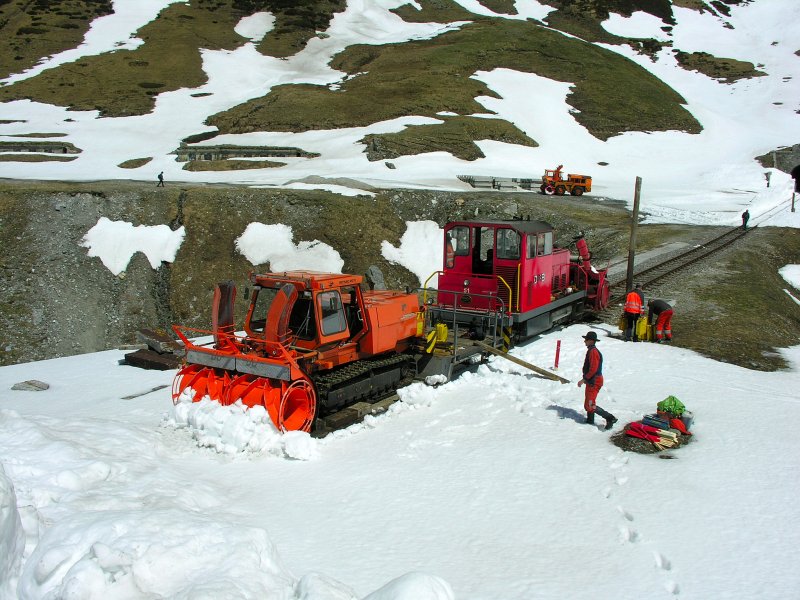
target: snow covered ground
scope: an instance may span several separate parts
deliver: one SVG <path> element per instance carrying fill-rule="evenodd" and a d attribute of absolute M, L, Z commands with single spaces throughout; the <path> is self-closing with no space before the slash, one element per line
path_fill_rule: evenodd
<path fill-rule="evenodd" d="M 326 66 L 330 57 L 351 43 L 382 44 L 436 36 L 462 24 L 406 23 L 389 11 L 407 0 L 351 0 L 346 11 L 335 16 L 325 38 L 312 39 L 305 50 L 286 60 L 261 56 L 253 41 L 232 52 L 203 50 L 203 64 L 209 81 L 201 87 L 159 94 L 152 114 L 120 118 L 99 118 L 96 112 L 82 112 L 26 101 L 0 103 L 0 141 L 20 140 L 19 135 L 58 131 L 84 151 L 72 162 L 0 162 L 0 177 L 59 180 L 134 179 L 155 181 L 156 174 L 163 170 L 167 181 L 224 182 L 252 185 L 295 186 L 308 177 L 349 178 L 381 187 L 420 187 L 470 191 L 456 176 L 462 174 L 533 178 L 562 162 L 567 171 L 594 175 L 594 196 L 632 201 L 635 176 L 643 177 L 643 208 L 650 222 L 734 224 L 746 206 L 754 217 L 789 200 L 790 180 L 784 172 L 762 168 L 753 157 L 800 140 L 800 82 L 796 40 L 800 38 L 800 4 L 792 0 L 774 0 L 731 6 L 731 16 L 723 18 L 674 6 L 677 23 L 668 35 L 660 29 L 663 23 L 641 12 L 627 19 L 614 14 L 603 24 L 611 33 L 636 37 L 650 35 L 672 41 L 674 49 L 752 61 L 765 76 L 728 84 L 680 68 L 668 47 L 654 59 L 635 54 L 628 46 L 606 46 L 640 63 L 685 97 L 688 110 L 702 123 L 703 131 L 695 136 L 678 132 L 626 133 L 602 143 L 576 122 L 566 101 L 571 85 L 505 69 L 474 74 L 501 97 L 478 99 L 488 109 L 519 127 L 540 144 L 536 149 L 486 140 L 479 144 L 487 157 L 470 163 L 441 152 L 395 159 L 392 171 L 381 162 L 369 163 L 358 140 L 367 134 L 402 130 L 405 126 L 436 121 L 412 116 L 353 129 L 296 133 L 259 133 L 219 136 L 212 143 L 297 146 L 321 153 L 319 159 L 292 159 L 286 167 L 243 171 L 187 172 L 171 153 L 184 137 L 212 129 L 202 123 L 208 116 L 268 92 L 273 86 L 286 83 L 337 84 L 344 75 Z M 175 0 L 115 1 L 115 14 L 97 19 L 81 47 L 57 55 L 31 71 L 9 77 L 8 83 L 79 58 L 141 43 L 134 32 Z M 266 13 L 243 19 L 236 31 L 255 41 L 268 34 L 275 21 Z M 495 15 L 501 18 L 544 18 L 553 8 L 534 0 L 517 0 L 517 15 Z M 140 156 L 154 159 L 139 169 L 121 169 L 118 164 Z M 457 0 L 463 6 L 480 14 L 494 14 L 474 0 Z M 795 214 L 786 222 L 774 218 L 769 224 L 798 226 Z M 771 188 L 766 188 L 766 172 L 771 173 Z"/>
<path fill-rule="evenodd" d="M 566 385 L 540 378 L 501 358 L 436 389 L 413 383 L 387 413 L 318 441 L 300 432 L 280 437 L 261 415 L 205 403 L 171 405 L 169 387 L 173 374 L 116 365 L 123 352 L 113 351 L 0 368 L 0 598 L 275 598 L 317 600 L 420 600 L 718 598 L 791 600 L 800 596 L 800 508 L 797 504 L 800 445 L 795 430 L 800 347 L 783 351 L 793 366 L 790 372 L 762 373 L 712 361 L 685 350 L 651 344 L 629 344 L 607 337 L 605 326 L 598 329 L 606 382 L 598 402 L 625 423 L 653 412 L 657 401 L 674 394 L 695 413 L 694 442 L 671 453 L 675 460 L 623 452 L 609 443 L 609 433 L 583 423 L 582 391 L 575 386 L 583 359 L 585 326 L 573 326 L 516 349 L 514 354 L 541 367 L 553 366 L 556 340 L 562 340 L 560 374 L 573 382 Z M 13 384 L 31 378 L 51 383 L 46 392 L 10 391 Z"/>
<path fill-rule="evenodd" d="M 800 594 L 800 510 L 798 506 L 800 447 L 795 429 L 800 346 L 782 350 L 791 370 L 764 374 L 716 362 L 676 347 L 618 342 L 605 325 L 598 328 L 606 381 L 598 403 L 625 422 L 639 419 L 669 394 L 677 396 L 695 413 L 694 442 L 671 453 L 675 460 L 621 452 L 601 429 L 583 424 L 582 391 L 575 386 L 583 359 L 585 325 L 554 331 L 513 352 L 539 367 L 552 367 L 557 339 L 562 341 L 559 374 L 573 382 L 565 385 L 539 378 L 500 358 L 442 386 L 409 385 L 389 412 L 318 441 L 300 433 L 278 436 L 262 413 L 206 403 L 171 405 L 172 374 L 117 365 L 124 352 L 112 351 L 0 368 L 0 595 L 2 599 L 264 598 L 294 600 L 485 600 L 686 598 L 795 600 Z M 626 134 L 601 144 L 573 122 L 564 103 L 567 85 L 507 71 L 475 74 L 503 96 L 483 102 L 530 133 L 543 146 L 533 149 L 486 142 L 487 159 L 470 164 L 442 154 L 396 160 L 396 172 L 366 162 L 354 141 L 366 133 L 417 123 L 413 118 L 348 132 L 255 135 L 251 143 L 306 145 L 307 140 L 324 149 L 320 160 L 249 173 L 185 173 L 169 154 L 183 136 L 200 131 L 205 116 L 244 100 L 226 96 L 246 69 L 231 70 L 229 60 L 244 61 L 270 85 L 287 80 L 326 82 L 339 76 L 322 68 L 324 56 L 369 34 L 373 43 L 437 34 L 441 26 L 403 24 L 386 10 L 400 1 L 355 2 L 333 23 L 330 39 L 316 40 L 299 57 L 274 64 L 248 46 L 234 53 L 204 53 L 209 80 L 210 97 L 191 98 L 188 91 L 161 94 L 154 115 L 111 120 L 27 102 L 0 104 L 0 120 L 27 119 L 0 125 L 0 140 L 19 132 L 63 130 L 85 152 L 73 163 L 0 163 L 0 177 L 63 180 L 151 178 L 163 168 L 167 179 L 277 185 L 312 174 L 354 178 L 378 184 L 459 187 L 454 175 L 466 173 L 518 176 L 563 162 L 570 170 L 599 172 L 597 194 L 630 200 L 634 175 L 644 176 L 643 207 L 653 221 L 735 224 L 746 206 L 754 224 L 800 227 L 800 213 L 789 212 L 790 182 L 774 170 L 770 189 L 752 156 L 798 140 L 798 82 L 784 77 L 795 72 L 800 4 L 779 0 L 784 25 L 766 11 L 769 1 L 732 8 L 733 31 L 707 16 L 679 10 L 674 40 L 763 65 L 769 76 L 729 86 L 677 69 L 667 55 L 648 65 L 683 94 L 706 129 L 698 137 L 678 133 Z M 184 232 L 100 219 L 82 242 L 114 275 L 124 270 L 134 252 L 143 251 L 154 266 L 174 259 Z M 251 262 L 339 271 L 339 251 L 316 240 L 296 240 L 286 225 L 253 223 L 238 238 L 235 249 Z M 434 222 L 411 223 L 397 248 L 385 241 L 381 252 L 422 278 L 438 267 L 438 256 L 419 249 L 441 247 L 441 232 Z M 124 42 L 169 1 L 114 2 L 128 11 L 129 20 L 99 19 L 81 50 L 85 55 Z M 800 311 L 800 270 L 788 264 L 780 272 Z M 256 39 L 272 22 L 266 15 L 240 24 L 243 34 Z M 534 82 L 545 120 L 525 122 Z M 13 384 L 34 378 L 51 384 L 47 391 L 11 391 Z M 115 165 L 134 156 L 156 157 L 140 170 L 124 171 Z M 553 129 L 557 124 L 576 135 L 568 155 Z M 520 13 L 542 18 L 542 4 L 519 0 Z M 622 34 L 633 23 L 613 16 L 608 29 Z"/>

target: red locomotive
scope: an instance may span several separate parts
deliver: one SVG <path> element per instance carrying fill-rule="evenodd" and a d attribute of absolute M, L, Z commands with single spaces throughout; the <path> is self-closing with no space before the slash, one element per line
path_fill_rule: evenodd
<path fill-rule="evenodd" d="M 469 325 L 479 331 L 491 328 L 498 313 L 501 324 L 519 338 L 526 338 L 550 329 L 555 325 L 579 318 L 585 309 L 600 310 L 607 305 L 609 294 L 606 271 L 593 268 L 587 245 L 582 236 L 575 241 L 579 256 L 573 257 L 568 249 L 555 247 L 553 226 L 541 221 L 519 220 L 487 220 L 483 221 L 460 221 L 448 223 L 444 231 L 444 254 L 443 269 L 438 276 L 437 315 L 444 323 L 452 321 L 462 325 Z"/>

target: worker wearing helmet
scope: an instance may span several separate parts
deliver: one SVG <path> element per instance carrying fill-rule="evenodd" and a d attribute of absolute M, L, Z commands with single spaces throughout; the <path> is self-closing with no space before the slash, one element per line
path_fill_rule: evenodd
<path fill-rule="evenodd" d="M 635 342 L 639 341 L 636 332 L 636 322 L 643 313 L 644 301 L 644 295 L 641 283 L 636 283 L 634 289 L 627 294 L 624 309 L 624 315 L 626 322 L 626 326 L 624 332 L 624 341 L 631 341 L 631 339 Z"/>
<path fill-rule="evenodd" d="M 586 423 L 594 425 L 594 416 L 596 412 L 606 420 L 605 430 L 609 430 L 618 419 L 600 407 L 596 405 L 596 398 L 604 382 L 602 372 L 603 356 L 596 347 L 598 340 L 596 332 L 590 330 L 583 338 L 587 349 L 583 369 L 583 377 L 578 383 L 578 388 L 586 384 L 584 406 L 587 413 Z"/>

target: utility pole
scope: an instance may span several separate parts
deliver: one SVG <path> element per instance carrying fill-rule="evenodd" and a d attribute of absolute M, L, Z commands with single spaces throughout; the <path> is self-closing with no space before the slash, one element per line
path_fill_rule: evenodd
<path fill-rule="evenodd" d="M 633 289 L 634 264 L 636 241 L 636 235 L 639 209 L 642 178 L 637 175 L 635 185 L 634 204 L 633 208 L 629 246 L 628 257 L 626 280 L 626 292 Z"/>

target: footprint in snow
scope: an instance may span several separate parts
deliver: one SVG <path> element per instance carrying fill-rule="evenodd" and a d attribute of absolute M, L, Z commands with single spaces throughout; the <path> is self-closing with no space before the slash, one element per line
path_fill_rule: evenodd
<path fill-rule="evenodd" d="M 625 485 L 628 481 L 629 478 L 625 476 L 616 476 L 615 479 L 615 483 L 620 486 Z"/>
<path fill-rule="evenodd" d="M 632 521 L 634 520 L 632 515 L 621 506 L 617 506 L 617 509 L 624 518 L 628 521 Z"/>
<path fill-rule="evenodd" d="M 664 584 L 664 588 L 671 594 L 676 595 L 679 593 L 679 587 L 677 583 L 673 581 L 669 581 Z"/>
<path fill-rule="evenodd" d="M 660 553 L 658 551 L 654 551 L 653 554 L 655 563 L 658 568 L 667 571 L 671 570 L 671 562 L 665 557 Z"/>
<path fill-rule="evenodd" d="M 626 526 L 620 526 L 619 529 L 622 541 L 630 543 L 634 543 L 639 540 L 639 535 L 635 530 L 630 528 Z"/>

